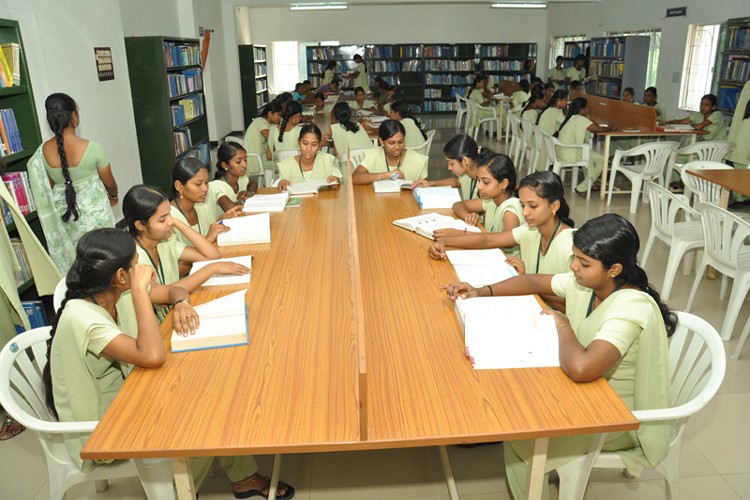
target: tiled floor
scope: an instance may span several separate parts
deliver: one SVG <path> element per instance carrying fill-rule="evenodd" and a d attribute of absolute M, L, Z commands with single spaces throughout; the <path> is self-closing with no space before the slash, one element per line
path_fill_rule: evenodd
<path fill-rule="evenodd" d="M 682 445 L 680 487 L 682 500 L 750 500 L 750 344 L 739 361 L 729 360 L 725 380 L 719 393 L 707 407 L 689 421 Z M 297 488 L 297 499 L 442 499 L 448 497 L 444 484 L 438 451 L 434 447 L 384 451 L 291 455 L 283 457 L 282 477 Z M 0 499 L 14 500 L 49 499 L 44 458 L 34 434 L 26 432 L 11 440 L 0 443 Z M 470 500 L 510 499 L 503 471 L 502 445 L 486 445 L 473 448 L 449 447 L 449 453 L 461 498 Z M 626 480 L 619 471 L 594 471 L 586 496 L 586 500 L 658 500 L 666 498 L 664 483 L 654 471 L 646 471 L 640 479 Z M 693 311 L 720 329 L 726 304 L 719 300 L 719 281 L 703 281 Z M 611 211 L 627 216 L 628 196 L 616 196 L 610 208 L 597 199 L 589 201 L 574 195 L 569 200 L 574 218 L 579 225 L 592 216 Z M 445 142 L 453 133 L 453 117 L 426 118 L 426 128 L 439 128 L 432 149 L 430 177 L 443 177 L 448 175 L 441 152 Z M 137 479 L 112 481 L 109 490 L 93 498 L 126 499 L 145 498 Z M 219 471 L 208 478 L 201 490 L 201 499 L 212 500 L 233 498 L 223 473 Z M 651 281 L 659 290 L 668 249 L 658 242 L 646 268 Z M 679 274 L 675 282 L 669 306 L 678 310 L 684 309 L 693 278 Z M 650 226 L 649 206 L 640 206 L 636 215 L 629 217 L 639 231 L 644 245 Z M 746 303 L 737 322 L 733 340 L 725 344 L 728 352 L 732 352 L 750 310 Z M 85 488 L 74 488 L 67 497 L 90 498 Z M 271 462 L 269 457 L 259 457 L 262 471 L 270 474 Z M 486 146 L 497 149 L 496 141 L 484 141 Z M 551 497 L 556 498 L 556 490 L 553 485 Z"/>

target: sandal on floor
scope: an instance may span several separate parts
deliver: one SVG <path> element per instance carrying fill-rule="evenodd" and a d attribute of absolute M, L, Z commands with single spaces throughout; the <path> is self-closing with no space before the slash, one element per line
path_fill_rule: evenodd
<path fill-rule="evenodd" d="M 258 496 L 268 499 L 268 493 L 263 492 L 267 489 L 270 489 L 270 478 L 266 476 L 261 476 L 268 484 L 262 489 L 253 489 L 242 492 L 233 491 L 235 498 L 242 499 Z M 279 480 L 277 487 L 277 491 L 276 498 L 279 500 L 289 500 L 293 498 L 295 494 L 295 491 L 293 487 Z M 280 493 L 280 489 L 285 491 L 283 495 Z M 252 475 L 248 480 L 252 478 Z M 248 481 L 246 480 L 241 482 Z"/>
<path fill-rule="evenodd" d="M 25 430 L 26 428 L 8 415 L 6 417 L 1 430 L 0 431 L 0 441 L 8 440 L 16 436 Z"/>

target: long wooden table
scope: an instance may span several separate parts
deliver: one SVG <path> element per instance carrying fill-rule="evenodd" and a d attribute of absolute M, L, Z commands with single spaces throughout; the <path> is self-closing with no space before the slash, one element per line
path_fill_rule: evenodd
<path fill-rule="evenodd" d="M 734 191 L 746 196 L 750 196 L 750 169 L 741 169 L 733 168 L 731 169 L 721 169 L 714 170 L 712 169 L 688 170 L 689 175 L 690 174 L 721 186 L 724 188 L 721 193 L 720 206 L 727 209 L 729 202 L 729 197 L 730 191 Z"/>
<path fill-rule="evenodd" d="M 272 244 L 233 248 L 224 254 L 253 253 L 253 280 L 248 289 L 251 341 L 249 346 L 168 355 L 166 365 L 156 370 L 135 369 L 81 452 L 84 459 L 164 457 L 175 458 L 175 470 L 185 470 L 186 457 L 392 448 L 536 438 L 536 455 L 529 474 L 529 498 L 540 498 L 548 437 L 632 430 L 639 424 L 603 378 L 588 384 L 575 384 L 558 368 L 475 371 L 465 356 L 463 337 L 450 300 L 439 287 L 456 279 L 451 264 L 427 257 L 428 240 L 392 225 L 391 220 L 420 213 L 411 193 L 374 195 L 371 186 L 347 186 L 303 200 L 302 206 L 272 215 Z M 200 288 L 193 295 L 197 304 L 227 292 Z M 171 327 L 169 317 L 162 326 L 167 347 Z"/>

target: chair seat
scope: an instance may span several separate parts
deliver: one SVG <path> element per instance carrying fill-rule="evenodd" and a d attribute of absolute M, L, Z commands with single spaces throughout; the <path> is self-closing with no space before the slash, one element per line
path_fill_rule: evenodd
<path fill-rule="evenodd" d="M 691 221 L 689 222 L 679 222 L 674 224 L 673 232 L 675 237 L 682 240 L 701 241 L 704 239 L 702 225 L 700 221 Z"/>

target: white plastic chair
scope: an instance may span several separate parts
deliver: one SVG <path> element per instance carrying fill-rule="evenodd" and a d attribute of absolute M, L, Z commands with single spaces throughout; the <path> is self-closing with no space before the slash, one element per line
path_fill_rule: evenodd
<path fill-rule="evenodd" d="M 496 108 L 487 106 L 482 106 L 475 102 L 467 98 L 466 102 L 469 110 L 469 117 L 471 120 L 471 124 L 469 125 L 471 132 L 467 132 L 476 140 L 479 132 L 483 124 L 489 124 L 489 135 L 492 136 L 497 129 L 498 134 L 500 130 L 499 116 Z M 484 110 L 488 110 L 492 112 L 492 116 L 487 116 L 483 118 L 476 118 L 479 113 Z M 472 124 L 476 121 L 476 125 Z"/>
<path fill-rule="evenodd" d="M 703 170 L 717 170 L 730 169 L 734 168 L 724 163 L 709 161 L 694 161 L 684 164 L 680 176 L 685 187 L 685 194 L 689 199 L 695 194 L 698 203 L 710 203 L 715 205 L 719 205 L 723 187 L 717 184 L 695 176 L 688 173 L 688 171 Z"/>
<path fill-rule="evenodd" d="M 677 164 L 677 157 L 681 155 L 691 156 L 690 161 L 699 160 L 703 161 L 722 162 L 725 156 L 730 152 L 735 149 L 736 143 L 725 141 L 700 141 L 693 144 L 675 150 L 671 155 L 669 163 L 671 168 L 666 171 L 666 175 L 662 185 L 667 186 L 671 177 L 671 173 L 674 169 L 679 175 L 684 167 L 684 164 Z M 695 158 L 691 158 L 694 154 Z"/>
<path fill-rule="evenodd" d="M 427 138 L 424 143 L 418 146 L 410 147 L 405 148 L 409 149 L 429 157 L 429 151 L 430 153 L 431 146 L 436 130 L 433 129 L 426 132 Z"/>
<path fill-rule="evenodd" d="M 507 118 L 508 125 L 507 127 L 512 133 L 508 150 L 508 156 L 512 159 L 514 164 L 517 168 L 519 167 L 523 136 L 520 119 L 518 116 L 508 113 Z"/>
<path fill-rule="evenodd" d="M 283 150 L 276 150 L 274 153 L 274 158 L 277 163 L 287 158 L 296 156 L 300 154 L 299 149 L 285 149 Z"/>
<path fill-rule="evenodd" d="M 700 317 L 684 312 L 676 312 L 679 322 L 676 330 L 670 339 L 669 350 L 672 390 L 672 408 L 632 411 L 640 422 L 670 422 L 673 431 L 666 456 L 655 468 L 666 480 L 668 500 L 679 498 L 679 465 L 681 440 L 688 418 L 703 408 L 713 397 L 719 389 L 726 371 L 726 361 L 723 343 L 715 329 Z M 559 500 L 579 500 L 583 497 L 592 467 L 622 469 L 624 465 L 619 455 L 613 452 L 599 452 L 604 439 L 600 439 L 598 448 L 594 447 L 589 453 L 557 469 L 560 480 Z"/>
<path fill-rule="evenodd" d="M 589 144 L 563 144 L 558 139 L 545 133 L 545 140 L 552 143 L 547 147 L 548 153 L 548 161 L 552 166 L 553 172 L 561 176 L 562 180 L 562 170 L 568 168 L 572 169 L 572 182 L 571 187 L 574 191 L 578 183 L 578 175 L 579 169 L 584 169 L 584 172 L 588 172 L 590 159 L 590 148 Z M 581 159 L 569 162 L 558 159 L 558 154 L 561 149 L 581 150 Z M 590 200 L 591 194 L 592 181 L 589 179 L 587 186 L 587 200 Z"/>
<path fill-rule="evenodd" d="M 700 213 L 693 209 L 684 197 L 673 193 L 652 181 L 648 181 L 645 188 L 648 193 L 651 210 L 651 227 L 641 264 L 645 266 L 656 239 L 663 241 L 670 248 L 665 273 L 664 282 L 660 291 L 663 301 L 668 301 L 676 273 L 680 263 L 685 255 L 689 252 L 696 251 L 704 247 L 704 238 Z M 687 275 L 689 271 L 689 259 L 683 269 L 683 273 Z M 684 221 L 676 221 L 681 211 Z"/>
<path fill-rule="evenodd" d="M 467 113 L 468 112 L 467 108 L 466 99 L 462 96 L 456 93 L 455 96 L 457 111 L 455 125 L 455 130 L 460 130 L 462 121 Z"/>
<path fill-rule="evenodd" d="M 64 299 L 67 290 L 66 283 L 66 279 L 64 276 L 58 283 L 55 288 L 53 295 L 53 307 L 55 314 L 56 314 L 62 303 Z"/>
<path fill-rule="evenodd" d="M 516 166 L 519 176 L 522 171 L 522 167 L 525 160 L 527 163 L 527 173 L 531 173 L 534 166 L 538 158 L 535 151 L 534 134 L 534 129 L 535 125 L 531 122 L 521 118 L 520 125 L 523 139 L 523 143 L 521 146 L 521 150 L 519 162 Z"/>
<path fill-rule="evenodd" d="M 625 151 L 620 150 L 616 151 L 613 159 L 610 173 L 607 200 L 607 205 L 610 205 L 616 176 L 618 172 L 622 174 L 631 181 L 632 189 L 630 204 L 630 213 L 635 215 L 643 181 L 656 180 L 663 184 L 665 168 L 672 152 L 680 145 L 676 141 L 661 141 L 640 145 Z M 624 158 L 636 158 L 645 155 L 645 164 L 624 165 L 620 162 Z M 644 202 L 648 200 L 645 196 Z"/>
<path fill-rule="evenodd" d="M 256 178 L 259 187 L 263 187 L 265 182 L 266 176 L 266 170 L 263 162 L 261 158 L 258 154 L 247 152 L 247 176 Z"/>
<path fill-rule="evenodd" d="M 89 435 L 99 422 L 57 422 L 46 406 L 42 377 L 42 373 L 47 361 L 47 341 L 50 337 L 50 326 L 34 329 L 18 335 L 0 351 L 0 403 L 13 418 L 36 434 L 44 452 L 48 468 L 50 499 L 61 500 L 66 491 L 76 484 L 95 481 L 98 492 L 107 488 L 106 480 L 127 477 L 140 477 L 149 499 L 173 498 L 171 461 L 160 459 L 116 461 L 110 464 L 100 466 L 89 472 L 82 472 L 71 459 L 63 439 L 63 433 Z"/>
<path fill-rule="evenodd" d="M 689 311 L 702 280 L 706 267 L 710 265 L 723 274 L 720 292 L 720 300 L 726 297 L 727 277 L 733 278 L 733 284 L 721 332 L 721 337 L 730 341 L 737 317 L 750 288 L 750 253 L 746 244 L 746 240 L 750 235 L 750 223 L 739 217 L 715 205 L 709 203 L 699 204 L 699 209 L 702 215 L 702 223 L 705 245 L 705 249 L 700 263 L 696 271 L 696 277 L 685 309 Z"/>
<path fill-rule="evenodd" d="M 529 163 L 528 172 L 530 174 L 538 170 L 546 170 L 547 165 L 539 165 L 542 157 L 542 152 L 547 150 L 546 149 L 544 134 L 543 130 L 537 125 L 532 125 L 533 137 L 533 142 L 534 150 L 533 155 L 534 159 L 533 162 Z"/>

